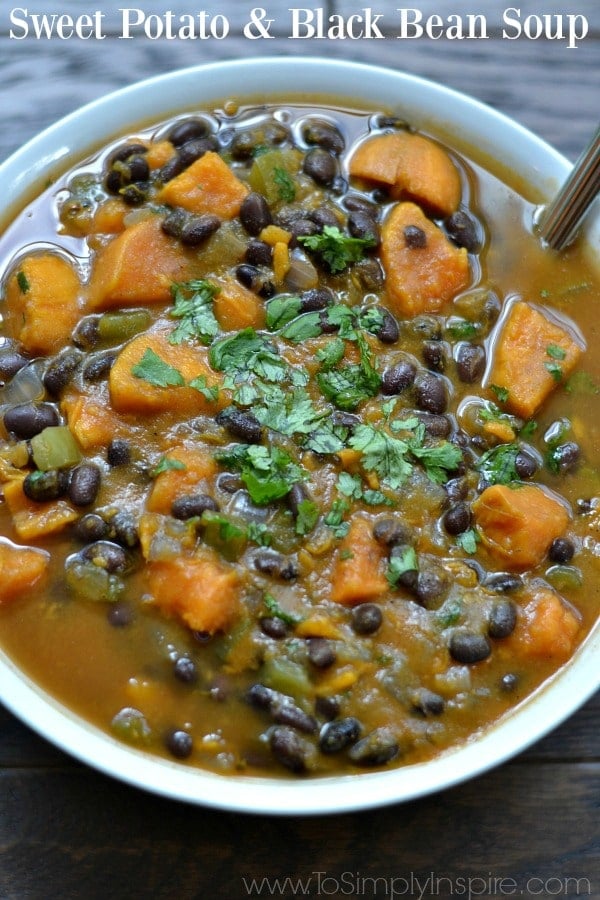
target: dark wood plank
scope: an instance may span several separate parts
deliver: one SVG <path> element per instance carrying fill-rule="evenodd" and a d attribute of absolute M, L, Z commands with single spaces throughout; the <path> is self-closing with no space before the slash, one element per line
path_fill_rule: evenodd
<path fill-rule="evenodd" d="M 0 895 L 6 900 L 46 900 L 50 897 L 93 899 L 98 898 L 196 898 L 205 897 L 242 898 L 249 895 L 250 879 L 303 879 L 308 896 L 348 896 L 347 886 L 358 877 L 380 878 L 379 891 L 357 891 L 349 896 L 385 896 L 382 887 L 396 877 L 397 896 L 403 888 L 401 878 L 434 876 L 439 879 L 506 877 L 514 879 L 519 890 L 525 890 L 527 878 L 580 878 L 581 896 L 600 896 L 599 811 L 600 764 L 569 766 L 540 765 L 532 779 L 529 765 L 506 767 L 457 789 L 410 804 L 360 814 L 302 819 L 254 818 L 193 808 L 140 793 L 85 770 L 69 772 L 16 771 L 0 775 Z M 424 896 L 451 896 L 447 888 Z M 273 896 L 294 896 L 289 886 Z M 483 894 L 479 882 L 479 896 L 500 896 L 497 891 Z"/>

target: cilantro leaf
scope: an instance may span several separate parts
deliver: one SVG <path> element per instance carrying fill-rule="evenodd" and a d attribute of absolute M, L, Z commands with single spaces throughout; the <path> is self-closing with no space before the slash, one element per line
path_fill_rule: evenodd
<path fill-rule="evenodd" d="M 181 386 L 185 385 L 185 380 L 181 372 L 168 364 L 150 348 L 147 348 L 144 354 L 138 363 L 132 367 L 131 372 L 134 376 L 143 380 L 154 386 L 164 388 L 174 386 Z"/>
<path fill-rule="evenodd" d="M 460 448 L 448 441 L 443 441 L 433 446 L 419 446 L 413 442 L 409 443 L 411 454 L 420 461 L 431 481 L 443 485 L 447 480 L 448 472 L 454 471 L 462 460 L 462 453 Z"/>
<path fill-rule="evenodd" d="M 463 532 L 456 536 L 456 543 L 465 553 L 474 554 L 477 549 L 477 545 L 480 540 L 478 533 L 472 528 Z"/>
<path fill-rule="evenodd" d="M 264 337 L 256 333 L 253 328 L 248 327 L 213 344 L 209 352 L 209 362 L 215 370 L 228 372 L 234 377 L 244 376 L 246 380 L 249 371 L 268 381 L 276 382 L 281 381 L 285 378 L 287 366 Z"/>
<path fill-rule="evenodd" d="M 298 505 L 298 509 L 295 528 L 296 533 L 303 536 L 312 531 L 318 521 L 319 515 L 319 507 L 312 501 L 304 498 Z"/>
<path fill-rule="evenodd" d="M 273 169 L 273 180 L 278 189 L 277 193 L 280 199 L 288 204 L 296 198 L 296 188 L 293 180 L 287 170 L 282 167 L 276 166 Z"/>
<path fill-rule="evenodd" d="M 520 451 L 519 445 L 515 442 L 496 446 L 485 452 L 478 461 L 477 466 L 483 477 L 490 484 L 508 484 L 512 482 L 521 480 L 515 465 L 516 458 Z"/>
<path fill-rule="evenodd" d="M 385 432 L 377 429 L 371 425 L 363 424 L 356 427 L 353 434 L 349 440 L 349 446 L 362 453 L 362 466 L 367 471 L 375 471 L 383 481 L 392 489 L 397 489 L 403 484 L 412 471 L 412 466 L 407 457 L 409 453 L 409 446 L 407 442 L 390 436 Z"/>
<path fill-rule="evenodd" d="M 150 476 L 154 478 L 165 472 L 173 470 L 185 470 L 186 466 L 182 461 L 164 456 L 158 461 L 158 463 L 150 473 Z"/>
<path fill-rule="evenodd" d="M 262 445 L 239 444 L 215 454 L 217 461 L 231 466 L 240 472 L 242 481 L 246 486 L 253 502 L 259 505 L 265 505 L 288 494 L 294 484 L 305 479 L 307 474 L 286 452 L 277 447 L 268 448 Z"/>
<path fill-rule="evenodd" d="M 321 314 L 318 312 L 307 312 L 296 318 L 284 327 L 280 333 L 282 337 L 295 343 L 301 343 L 311 338 L 321 335 L 322 331 Z"/>
<path fill-rule="evenodd" d="M 363 401 L 378 394 L 381 386 L 381 377 L 373 365 L 371 350 L 364 336 L 358 332 L 356 338 L 360 352 L 360 363 L 324 371 L 317 372 L 317 382 L 324 396 L 339 408 L 346 411 L 353 411 Z"/>
<path fill-rule="evenodd" d="M 216 285 L 204 279 L 170 285 L 174 302 L 174 306 L 169 316 L 181 320 L 169 337 L 169 343 L 178 344 L 186 340 L 196 339 L 205 344 L 209 344 L 219 331 L 219 326 L 212 307 L 213 300 L 219 289 Z"/>
<path fill-rule="evenodd" d="M 558 345 L 554 344 L 551 344 L 546 347 L 546 354 L 553 359 L 558 360 L 564 360 L 566 357 L 566 350 Z"/>
<path fill-rule="evenodd" d="M 276 599 L 270 593 L 265 593 L 263 600 L 264 605 L 270 616 L 274 618 L 278 618 L 286 624 L 293 627 L 303 620 L 299 617 L 283 610 Z"/>
<path fill-rule="evenodd" d="M 30 286 L 28 278 L 23 270 L 19 270 L 16 275 L 16 281 L 21 293 L 26 294 L 30 290 Z"/>
<path fill-rule="evenodd" d="M 341 232 L 337 227 L 326 225 L 321 233 L 299 237 L 298 240 L 308 249 L 317 253 L 322 260 L 326 263 L 333 274 L 344 271 L 351 263 L 363 260 L 365 249 L 375 246 L 375 241 L 371 238 L 355 238 Z"/>
<path fill-rule="evenodd" d="M 213 402 L 218 399 L 219 389 L 217 385 L 209 386 L 208 385 L 206 376 L 200 375 L 193 379 L 188 384 L 188 386 L 198 391 L 208 400 Z"/>
<path fill-rule="evenodd" d="M 563 371 L 561 366 L 557 362 L 551 361 L 546 361 L 544 365 L 546 369 L 551 375 L 555 382 L 561 382 L 563 377 Z"/>
<path fill-rule="evenodd" d="M 388 568 L 386 573 L 386 577 L 391 586 L 396 586 L 400 580 L 401 576 L 410 571 L 418 571 L 418 562 L 415 549 L 411 546 L 406 546 L 398 553 L 390 557 Z"/>
<path fill-rule="evenodd" d="M 266 326 L 270 331 L 274 331 L 286 325 L 300 314 L 302 306 L 300 297 L 283 294 L 271 298 L 266 305 Z"/>
<path fill-rule="evenodd" d="M 509 392 L 508 388 L 499 385 L 491 384 L 490 389 L 496 396 L 499 403 L 506 403 L 509 398 Z"/>

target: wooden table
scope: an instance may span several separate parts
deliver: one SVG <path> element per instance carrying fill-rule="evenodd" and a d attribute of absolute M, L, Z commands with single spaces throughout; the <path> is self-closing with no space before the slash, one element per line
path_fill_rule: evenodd
<path fill-rule="evenodd" d="M 304 819 L 259 818 L 189 807 L 128 788 L 70 760 L 0 708 L 0 899 L 31 900 L 115 898 L 241 898 L 253 895 L 249 880 L 267 878 L 262 895 L 328 897 L 468 897 L 466 878 L 471 878 L 471 897 L 600 896 L 600 699 L 598 695 L 567 723 L 512 762 L 471 782 L 418 802 L 358 814 Z M 594 128 L 600 104 L 600 8 L 596 0 L 562 5 L 587 17 L 590 33 L 573 48 L 565 41 L 519 38 L 502 37 L 502 5 L 494 0 L 478 5 L 487 17 L 488 39 L 397 39 L 397 2 L 375 2 L 371 10 L 384 13 L 388 36 L 383 40 L 289 39 L 288 2 L 264 2 L 274 22 L 272 39 L 251 40 L 241 32 L 253 4 L 223 1 L 208 8 L 227 16 L 232 29 L 225 40 L 192 41 L 157 39 L 138 34 L 131 40 L 121 38 L 120 3 L 96 4 L 105 10 L 103 39 L 17 39 L 24 27 L 9 20 L 10 3 L 0 9 L 0 160 L 38 130 L 84 102 L 144 77 L 209 60 L 266 54 L 303 55 L 324 54 L 398 67 L 463 90 L 519 120 L 574 160 Z M 137 6 L 157 15 L 199 11 L 195 4 L 146 2 Z M 421 2 L 423 18 L 435 12 L 444 18 L 459 8 L 478 13 L 477 5 Z M 29 6 L 29 12 L 82 13 L 84 5 L 74 0 Z M 363 7 L 343 0 L 320 3 L 326 15 L 359 13 Z M 521 19 L 556 8 L 533 0 L 521 1 Z"/>

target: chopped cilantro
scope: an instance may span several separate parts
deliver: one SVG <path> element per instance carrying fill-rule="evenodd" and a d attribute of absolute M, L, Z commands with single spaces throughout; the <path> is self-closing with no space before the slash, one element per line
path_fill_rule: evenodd
<path fill-rule="evenodd" d="M 298 509 L 295 528 L 296 533 L 303 536 L 312 531 L 318 521 L 319 515 L 319 508 L 312 500 L 304 499 L 298 505 Z"/>
<path fill-rule="evenodd" d="M 162 473 L 173 470 L 185 470 L 186 466 L 182 461 L 164 456 L 163 456 L 158 463 L 150 473 L 151 477 L 155 478 Z"/>
<path fill-rule="evenodd" d="M 265 338 L 255 332 L 254 328 L 248 327 L 213 344 L 209 352 L 209 362 L 214 369 L 229 373 L 233 378 L 242 376 L 247 380 L 248 372 L 252 372 L 267 381 L 276 382 L 284 380 L 287 366 Z"/>
<path fill-rule="evenodd" d="M 286 624 L 293 627 L 301 621 L 301 618 L 283 610 L 277 600 L 269 593 L 265 593 L 263 599 L 263 603 L 270 616 L 277 618 L 284 622 Z"/>
<path fill-rule="evenodd" d="M 353 558 L 354 554 L 351 549 L 346 547 L 341 549 L 339 555 L 340 560 L 348 560 Z"/>
<path fill-rule="evenodd" d="M 456 543 L 465 553 L 474 554 L 477 549 L 477 544 L 480 539 L 478 533 L 473 529 L 469 529 L 456 536 Z"/>
<path fill-rule="evenodd" d="M 266 306 L 266 326 L 270 331 L 274 331 L 286 325 L 300 314 L 302 303 L 299 297 L 285 294 L 280 294 L 269 300 Z"/>
<path fill-rule="evenodd" d="M 491 384 L 490 389 L 495 395 L 499 403 L 506 403 L 509 398 L 509 392 L 508 388 L 499 385 Z"/>
<path fill-rule="evenodd" d="M 588 373 L 584 371 L 578 371 L 571 376 L 565 386 L 565 390 L 569 393 L 575 393 L 585 395 L 599 394 L 600 388 L 592 376 Z"/>
<path fill-rule="evenodd" d="M 336 537 L 343 537 L 348 533 L 349 527 L 349 522 L 344 522 L 344 517 L 349 509 L 349 505 L 347 501 L 341 498 L 334 500 L 330 509 L 324 518 L 324 523 L 333 530 Z"/>
<path fill-rule="evenodd" d="M 397 585 L 402 575 L 410 571 L 418 571 L 418 561 L 415 549 L 410 546 L 406 546 L 396 555 L 391 556 L 386 574 L 387 581 L 393 586 Z"/>
<path fill-rule="evenodd" d="M 449 627 L 458 623 L 461 616 L 462 608 L 462 600 L 459 598 L 449 598 L 435 613 L 435 618 L 442 627 Z"/>
<path fill-rule="evenodd" d="M 218 286 L 204 279 L 170 285 L 174 302 L 174 306 L 169 316 L 181 320 L 169 337 L 169 343 L 178 344 L 186 340 L 197 340 L 204 344 L 209 344 L 219 331 L 219 326 L 213 311 L 213 299 L 219 291 Z"/>
<path fill-rule="evenodd" d="M 555 344 L 551 344 L 546 347 L 546 354 L 553 359 L 558 360 L 564 360 L 566 357 L 566 352 L 563 348 Z"/>
<path fill-rule="evenodd" d="M 557 362 L 551 361 L 546 361 L 544 365 L 546 369 L 557 383 L 561 382 L 563 377 L 563 371 L 561 366 Z"/>
<path fill-rule="evenodd" d="M 26 294 L 30 289 L 30 285 L 27 276 L 23 270 L 19 270 L 16 275 L 17 284 L 22 294 Z"/>
<path fill-rule="evenodd" d="M 181 372 L 164 361 L 151 348 L 147 348 L 141 359 L 136 365 L 132 367 L 131 372 L 134 376 L 143 380 L 154 386 L 164 388 L 174 386 L 181 386 L 185 385 L 185 380 Z"/>
<path fill-rule="evenodd" d="M 381 377 L 372 364 L 372 354 L 369 346 L 363 334 L 358 333 L 356 337 L 360 352 L 360 363 L 324 371 L 317 372 L 317 382 L 324 396 L 342 410 L 354 411 L 361 402 L 376 395 L 379 391 L 381 384 Z"/>
<path fill-rule="evenodd" d="M 364 250 L 375 245 L 374 239 L 352 237 L 341 232 L 337 227 L 326 225 L 321 233 L 313 235 L 299 237 L 299 241 L 308 249 L 316 253 L 326 263 L 333 274 L 344 271 L 351 263 L 360 261 L 364 256 Z"/>
<path fill-rule="evenodd" d="M 410 453 L 420 461 L 431 481 L 443 485 L 448 479 L 448 472 L 454 471 L 462 460 L 462 453 L 460 448 L 448 441 L 443 441 L 436 445 L 430 446 L 422 446 L 410 441 Z"/>
<path fill-rule="evenodd" d="M 322 371 L 326 371 L 331 369 L 340 363 L 344 356 L 345 350 L 345 342 L 341 337 L 336 337 L 327 342 L 326 346 L 317 351 L 315 355 L 316 359 L 320 362 Z"/>
<path fill-rule="evenodd" d="M 515 466 L 516 458 L 520 451 L 519 445 L 513 442 L 496 446 L 485 452 L 480 458 L 477 465 L 484 479 L 490 484 L 508 484 L 514 481 L 521 481 Z"/>
<path fill-rule="evenodd" d="M 223 464 L 231 466 L 240 471 L 242 481 L 246 486 L 253 502 L 259 505 L 265 505 L 288 494 L 294 484 L 305 479 L 306 473 L 286 452 L 277 447 L 268 448 L 261 445 L 237 444 L 216 454 L 216 459 Z"/>
<path fill-rule="evenodd" d="M 287 171 L 283 167 L 275 166 L 273 169 L 273 180 L 277 187 L 277 192 L 280 200 L 289 203 L 295 199 L 296 195 L 296 188 L 293 180 Z"/>
<path fill-rule="evenodd" d="M 249 521 L 247 527 L 247 535 L 249 540 L 261 546 L 270 546 L 272 539 L 272 537 L 266 524 L 253 521 Z"/>
<path fill-rule="evenodd" d="M 217 384 L 210 387 L 208 386 L 206 376 L 200 375 L 190 381 L 188 386 L 200 392 L 207 400 L 215 402 L 217 400 L 219 395 L 219 390 Z"/>
<path fill-rule="evenodd" d="M 392 489 L 397 489 L 403 484 L 412 471 L 412 465 L 407 459 L 409 448 L 406 442 L 390 436 L 385 432 L 367 424 L 361 424 L 356 427 L 353 434 L 349 440 L 349 446 L 362 453 L 362 465 L 366 471 L 375 471 L 383 481 Z"/>
<path fill-rule="evenodd" d="M 320 421 L 325 417 L 329 415 L 329 411 L 318 411 L 314 406 L 310 397 L 304 388 L 296 388 L 290 391 L 285 391 L 275 385 L 271 391 L 263 393 L 264 405 L 255 404 L 252 411 L 261 424 L 283 434 L 290 436 L 294 434 L 308 434 L 313 431 Z"/>
<path fill-rule="evenodd" d="M 477 335 L 478 329 L 477 325 L 465 319 L 456 318 L 449 321 L 446 327 L 446 331 L 452 339 L 456 341 L 463 340 L 467 340 Z"/>
<path fill-rule="evenodd" d="M 319 336 L 322 332 L 321 316 L 319 312 L 307 312 L 294 319 L 283 328 L 280 333 L 282 337 L 295 343 L 301 343 L 311 338 Z"/>

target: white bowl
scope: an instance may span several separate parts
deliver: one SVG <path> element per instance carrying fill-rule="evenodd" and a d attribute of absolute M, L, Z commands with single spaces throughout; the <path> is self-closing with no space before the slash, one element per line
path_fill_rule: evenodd
<path fill-rule="evenodd" d="M 551 196 L 570 170 L 570 164 L 552 148 L 514 122 L 482 104 L 439 85 L 404 73 L 348 62 L 310 58 L 272 58 L 210 64 L 167 74 L 133 85 L 83 107 L 35 137 L 0 166 L 3 200 L 0 221 L 23 206 L 49 175 L 59 174 L 113 137 L 192 107 L 204 107 L 228 98 L 272 97 L 274 85 L 281 100 L 326 94 L 350 105 L 396 108 L 416 127 L 433 123 L 460 146 L 475 146 L 510 169 L 523 173 L 528 184 L 543 196 Z M 162 759 L 128 747 L 74 715 L 24 675 L 7 656 L 0 651 L 0 701 L 38 733 L 78 759 L 113 777 L 163 796 L 222 809 L 267 814 L 311 814 L 338 813 L 414 799 L 474 777 L 518 753 L 565 720 L 600 687 L 600 626 L 600 622 L 564 669 L 492 729 L 430 762 L 373 773 L 308 780 L 293 780 L 221 776 Z M 600 230 L 600 215 L 586 229 L 596 252 Z"/>

